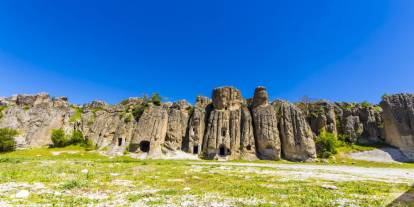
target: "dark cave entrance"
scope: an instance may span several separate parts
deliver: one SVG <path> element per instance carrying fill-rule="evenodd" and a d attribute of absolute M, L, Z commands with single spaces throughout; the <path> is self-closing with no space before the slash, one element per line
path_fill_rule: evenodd
<path fill-rule="evenodd" d="M 250 151 L 252 149 L 251 146 L 252 145 L 249 145 L 245 148 Z"/>
<path fill-rule="evenodd" d="M 150 142 L 148 141 L 141 141 L 139 145 L 140 146 L 140 150 L 143 152 L 149 152 L 150 150 Z"/>
<path fill-rule="evenodd" d="M 220 145 L 219 150 L 219 155 L 222 156 L 226 156 L 226 147 L 224 145 Z"/>
<path fill-rule="evenodd" d="M 121 146 L 123 142 L 123 138 L 118 138 L 118 146 Z"/>
<path fill-rule="evenodd" d="M 198 145 L 194 145 L 196 146 L 193 146 L 193 154 L 198 154 L 199 150 L 199 146 Z"/>

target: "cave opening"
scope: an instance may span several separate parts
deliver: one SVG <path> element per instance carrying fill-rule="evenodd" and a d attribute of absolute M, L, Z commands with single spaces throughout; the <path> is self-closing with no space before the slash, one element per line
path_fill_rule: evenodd
<path fill-rule="evenodd" d="M 150 142 L 148 141 L 141 141 L 139 145 L 140 147 L 140 151 L 145 152 L 149 152 L 150 150 Z"/>
<path fill-rule="evenodd" d="M 118 138 L 118 146 L 121 146 L 123 142 L 123 138 Z"/>
<path fill-rule="evenodd" d="M 226 154 L 226 147 L 224 145 L 220 145 L 219 150 L 219 155 L 221 156 L 225 156 Z"/>
<path fill-rule="evenodd" d="M 198 154 L 199 150 L 199 146 L 198 145 L 194 145 L 196 146 L 193 146 L 193 154 Z"/>
<path fill-rule="evenodd" d="M 245 148 L 250 151 L 252 149 L 251 146 L 252 145 L 249 145 Z"/>

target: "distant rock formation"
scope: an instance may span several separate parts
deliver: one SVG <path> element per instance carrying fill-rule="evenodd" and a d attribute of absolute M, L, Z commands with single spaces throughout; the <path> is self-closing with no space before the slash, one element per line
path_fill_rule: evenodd
<path fill-rule="evenodd" d="M 206 159 L 238 159 L 253 160 L 258 159 L 304 161 L 316 158 L 314 138 L 322 131 L 330 132 L 350 142 L 371 143 L 386 142 L 401 149 L 408 157 L 414 160 L 414 94 L 398 94 L 385 97 L 379 106 L 366 103 L 334 103 L 322 100 L 316 101 L 292 103 L 280 100 L 271 102 L 265 87 L 257 87 L 252 99 L 245 99 L 239 90 L 233 87 L 221 87 L 213 90 L 212 99 L 198 96 L 194 106 L 183 100 L 172 103 L 154 103 L 144 98 L 129 98 L 116 105 L 110 105 L 102 101 L 95 101 L 81 106 L 70 104 L 65 97 L 53 98 L 44 93 L 33 95 L 17 95 L 6 98 L 0 98 L 0 128 L 13 128 L 19 131 L 19 136 L 15 138 L 19 147 L 37 147 L 51 144 L 50 136 L 53 129 L 62 128 L 68 134 L 75 130 L 81 131 L 87 139 L 93 142 L 96 147 L 113 155 L 122 155 L 126 150 L 143 154 L 151 158 L 159 158 L 168 153 L 182 151 L 196 155 Z"/>

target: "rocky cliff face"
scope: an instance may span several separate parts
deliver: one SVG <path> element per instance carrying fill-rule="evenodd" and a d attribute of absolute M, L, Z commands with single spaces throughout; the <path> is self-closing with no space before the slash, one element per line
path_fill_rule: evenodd
<path fill-rule="evenodd" d="M 284 158 L 290 160 L 294 161 L 301 160 L 307 160 L 316 158 L 316 150 L 314 140 L 314 135 L 309 125 L 306 120 L 306 118 L 300 109 L 293 104 L 289 103 L 285 101 L 277 101 L 272 104 L 277 110 L 278 123 L 282 147 L 282 151 Z"/>
<path fill-rule="evenodd" d="M 410 159 L 414 160 L 414 94 L 397 94 L 395 95 L 387 96 L 383 97 L 383 100 L 380 104 L 383 109 L 383 113 L 382 115 L 384 123 L 384 128 L 386 141 L 392 145 L 401 149 L 402 152 Z"/>
<path fill-rule="evenodd" d="M 264 159 L 275 160 L 279 160 L 281 157 L 281 147 L 279 133 L 277 125 L 277 119 L 276 112 L 273 106 L 269 104 L 268 93 L 264 87 L 257 87 L 255 91 L 251 106 L 252 110 L 254 133 L 256 141 L 256 147 L 258 154 L 259 158 Z"/>
<path fill-rule="evenodd" d="M 270 102 L 266 89 L 262 87 L 256 87 L 253 99 L 244 99 L 240 91 L 232 87 L 221 87 L 213 90 L 212 99 L 205 97 L 197 97 L 194 107 L 184 100 L 173 103 L 155 103 L 143 98 L 130 98 L 113 106 L 97 100 L 81 106 L 70 104 L 66 97 L 52 98 L 48 94 L 26 95 L 18 95 L 7 98 L 0 98 L 0 128 L 14 128 L 20 132 L 16 140 L 19 147 L 37 147 L 51 144 L 50 136 L 53 129 L 62 128 L 68 134 L 75 130 L 81 131 L 87 139 L 91 140 L 97 148 L 114 155 L 121 155 L 127 150 L 155 158 L 160 157 L 171 152 L 182 151 L 210 159 L 218 158 L 231 159 L 267 159 L 274 160 L 283 159 L 302 161 L 316 158 L 314 138 L 323 130 L 332 133 L 350 142 L 375 143 L 385 141 L 403 150 L 406 155 L 414 160 L 414 94 L 399 94 L 385 97 L 380 106 L 367 104 L 341 103 L 333 103 L 326 101 L 304 102 L 293 104 L 283 101 Z"/>

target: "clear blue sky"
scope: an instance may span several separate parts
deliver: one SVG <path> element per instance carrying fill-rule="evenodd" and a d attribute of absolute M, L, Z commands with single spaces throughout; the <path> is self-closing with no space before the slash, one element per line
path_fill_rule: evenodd
<path fill-rule="evenodd" d="M 73 103 L 84 103 L 98 98 L 114 104 L 127 97 L 158 92 L 169 100 L 186 99 L 193 102 L 196 95 L 209 95 L 215 86 L 232 85 L 242 90 L 244 97 L 251 97 L 257 84 L 266 86 L 272 98 L 281 98 L 295 101 L 306 95 L 313 98 L 321 98 L 336 101 L 365 101 L 378 102 L 383 93 L 414 92 L 414 0 L 358 0 L 292 1 L 280 0 L 258 1 L 227 0 L 187 1 L 156 0 L 146 1 L 130 0 L 112 1 L 63 0 L 1 0 L 0 5 L 0 96 L 8 96 L 18 93 L 34 93 L 44 91 L 56 96 L 68 96 Z"/>

